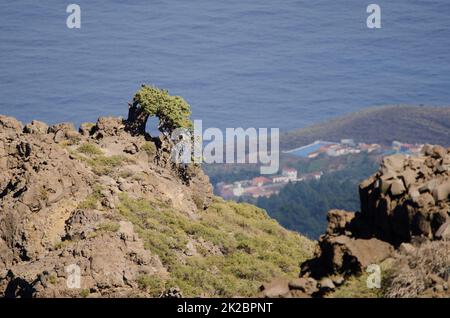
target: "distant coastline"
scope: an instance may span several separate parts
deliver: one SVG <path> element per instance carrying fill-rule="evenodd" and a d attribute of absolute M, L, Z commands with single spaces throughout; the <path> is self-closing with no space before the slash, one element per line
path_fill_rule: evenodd
<path fill-rule="evenodd" d="M 373 107 L 362 111 L 356 112 L 314 125 L 289 132 L 280 136 L 281 149 L 284 151 L 291 151 L 313 143 L 318 140 L 323 140 L 337 142 L 343 139 L 354 139 L 358 142 L 362 142 L 370 144 L 374 143 L 384 145 L 389 145 L 396 141 L 413 144 L 440 144 L 446 146 L 450 146 L 450 106 L 442 107 L 429 107 L 398 105 L 393 106 Z"/>

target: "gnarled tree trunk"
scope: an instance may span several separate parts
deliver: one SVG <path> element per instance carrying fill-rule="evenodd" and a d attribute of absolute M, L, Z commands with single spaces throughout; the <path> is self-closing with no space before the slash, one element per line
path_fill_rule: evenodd
<path fill-rule="evenodd" d="M 129 108 L 128 117 L 125 123 L 126 125 L 126 130 L 130 132 L 133 135 L 145 134 L 146 125 L 149 115 L 137 102 L 132 102 L 134 103 L 129 103 Z"/>

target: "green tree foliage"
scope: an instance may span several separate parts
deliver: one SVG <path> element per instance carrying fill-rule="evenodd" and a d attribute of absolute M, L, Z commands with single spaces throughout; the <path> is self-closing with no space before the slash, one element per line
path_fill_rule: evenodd
<path fill-rule="evenodd" d="M 220 182 L 228 183 L 232 183 L 236 181 L 250 179 L 260 176 L 260 169 L 258 165 L 250 164 L 228 164 L 204 164 L 203 169 L 209 177 L 212 184 L 215 185 Z"/>
<path fill-rule="evenodd" d="M 171 96 L 167 90 L 161 89 L 152 86 L 144 85 L 136 92 L 133 101 L 141 106 L 142 109 L 150 116 L 156 116 L 159 120 L 159 130 L 164 133 L 169 134 L 175 129 L 180 128 L 192 128 L 192 123 L 189 117 L 191 116 L 190 106 L 181 96 Z"/>

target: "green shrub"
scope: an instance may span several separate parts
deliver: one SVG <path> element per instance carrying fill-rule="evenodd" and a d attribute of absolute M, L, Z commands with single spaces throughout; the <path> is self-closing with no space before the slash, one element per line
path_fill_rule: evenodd
<path fill-rule="evenodd" d="M 351 277 L 345 281 L 344 285 L 340 286 L 336 291 L 327 297 L 334 298 L 376 298 L 380 296 L 380 290 L 375 288 L 370 290 L 367 286 L 367 282 L 368 274 L 364 272 L 360 275 Z"/>
<path fill-rule="evenodd" d="M 57 282 L 57 277 L 54 275 L 50 275 L 52 276 L 49 276 L 48 281 L 51 283 L 49 284 L 55 285 Z"/>
<path fill-rule="evenodd" d="M 123 170 L 119 172 L 119 177 L 126 179 L 132 177 L 134 174 L 134 172 L 130 170 Z"/>
<path fill-rule="evenodd" d="M 99 231 L 108 232 L 116 232 L 120 229 L 120 225 L 118 223 L 114 222 L 105 222 L 100 224 L 97 230 Z"/>
<path fill-rule="evenodd" d="M 64 247 L 69 245 L 73 242 L 69 240 L 63 240 L 65 241 L 60 241 L 56 243 L 55 242 L 54 249 L 57 250 L 64 248 Z"/>
<path fill-rule="evenodd" d="M 96 209 L 97 207 L 98 200 L 95 196 L 91 195 L 90 195 L 78 205 L 78 208 L 81 209 L 89 210 L 90 209 Z"/>
<path fill-rule="evenodd" d="M 84 159 L 84 160 L 92 169 L 95 174 L 100 175 L 107 175 L 113 173 L 114 169 L 122 165 L 125 161 L 129 160 L 124 156 L 120 155 L 108 156 L 99 155 Z"/>
<path fill-rule="evenodd" d="M 132 180 L 137 181 L 141 181 L 145 180 L 147 175 L 146 174 L 142 172 L 138 172 L 138 173 L 132 175 Z"/>
<path fill-rule="evenodd" d="M 90 293 L 89 289 L 82 289 L 80 292 L 80 296 L 83 298 L 87 298 L 90 294 Z"/>
<path fill-rule="evenodd" d="M 98 155 L 102 155 L 103 153 L 97 146 L 91 143 L 85 143 L 80 146 L 77 149 L 78 152 L 89 156 Z"/>
<path fill-rule="evenodd" d="M 141 150 L 145 151 L 148 155 L 152 156 L 156 154 L 157 151 L 155 143 L 151 142 L 152 141 L 147 141 L 141 146 Z"/>
<path fill-rule="evenodd" d="M 140 275 L 136 280 L 138 284 L 139 288 L 149 293 L 151 297 L 158 297 L 164 292 L 165 286 L 165 282 L 160 278 L 156 275 Z"/>
<path fill-rule="evenodd" d="M 81 202 L 78 204 L 78 208 L 87 210 L 90 209 L 95 209 L 98 207 L 98 203 L 99 201 L 102 197 L 101 191 L 103 190 L 101 186 L 97 185 L 93 187 L 93 192 Z"/>

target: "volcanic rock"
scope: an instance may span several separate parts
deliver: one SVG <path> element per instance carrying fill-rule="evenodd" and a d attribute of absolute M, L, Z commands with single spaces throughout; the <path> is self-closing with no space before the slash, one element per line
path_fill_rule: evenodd
<path fill-rule="evenodd" d="M 48 125 L 44 123 L 39 121 L 34 120 L 29 124 L 27 124 L 24 128 L 24 133 L 35 134 L 46 134 L 48 130 Z"/>
<path fill-rule="evenodd" d="M 423 150 L 423 155 L 411 157 L 400 155 L 389 156 L 384 158 L 380 171 L 367 180 L 360 184 L 361 211 L 360 221 L 365 224 L 365 233 L 360 232 L 358 236 L 367 237 L 374 236 L 397 246 L 403 242 L 409 242 L 413 236 L 423 235 L 434 239 L 437 228 L 432 222 L 438 216 L 447 220 L 450 203 L 450 172 L 446 170 L 436 170 L 435 168 L 450 160 L 450 154 L 446 148 L 435 146 L 426 146 Z"/>
<path fill-rule="evenodd" d="M 290 291 L 289 285 L 289 281 L 285 279 L 281 278 L 276 278 L 269 283 L 263 284 L 260 288 L 260 296 L 262 297 L 269 298 L 273 298 L 286 297 L 287 295 Z"/>
<path fill-rule="evenodd" d="M 49 126 L 35 120 L 23 128 L 22 124 L 13 118 L 0 115 L 0 297 L 132 297 L 148 297 L 147 291 L 140 288 L 139 281 L 142 277 L 155 277 L 166 280 L 168 274 L 159 257 L 144 247 L 144 242 L 135 231 L 131 223 L 122 219 L 114 209 L 120 200 L 119 194 L 125 190 L 129 196 L 151 198 L 193 218 L 197 217 L 198 209 L 208 207 L 213 197 L 212 188 L 200 168 L 189 174 L 189 185 L 181 178 L 177 167 L 160 167 L 147 154 L 136 151 L 147 142 L 146 135 L 132 136 L 125 131 L 122 119 L 107 117 L 99 119 L 96 125 L 86 125 L 78 132 L 70 122 Z M 81 276 L 81 287 L 73 289 L 66 287 L 70 268 L 75 268 Z M 87 152 L 80 151 L 84 145 L 89 145 Z M 135 151 L 124 152 L 131 144 Z M 169 295 L 182 295 L 172 290 Z"/>

